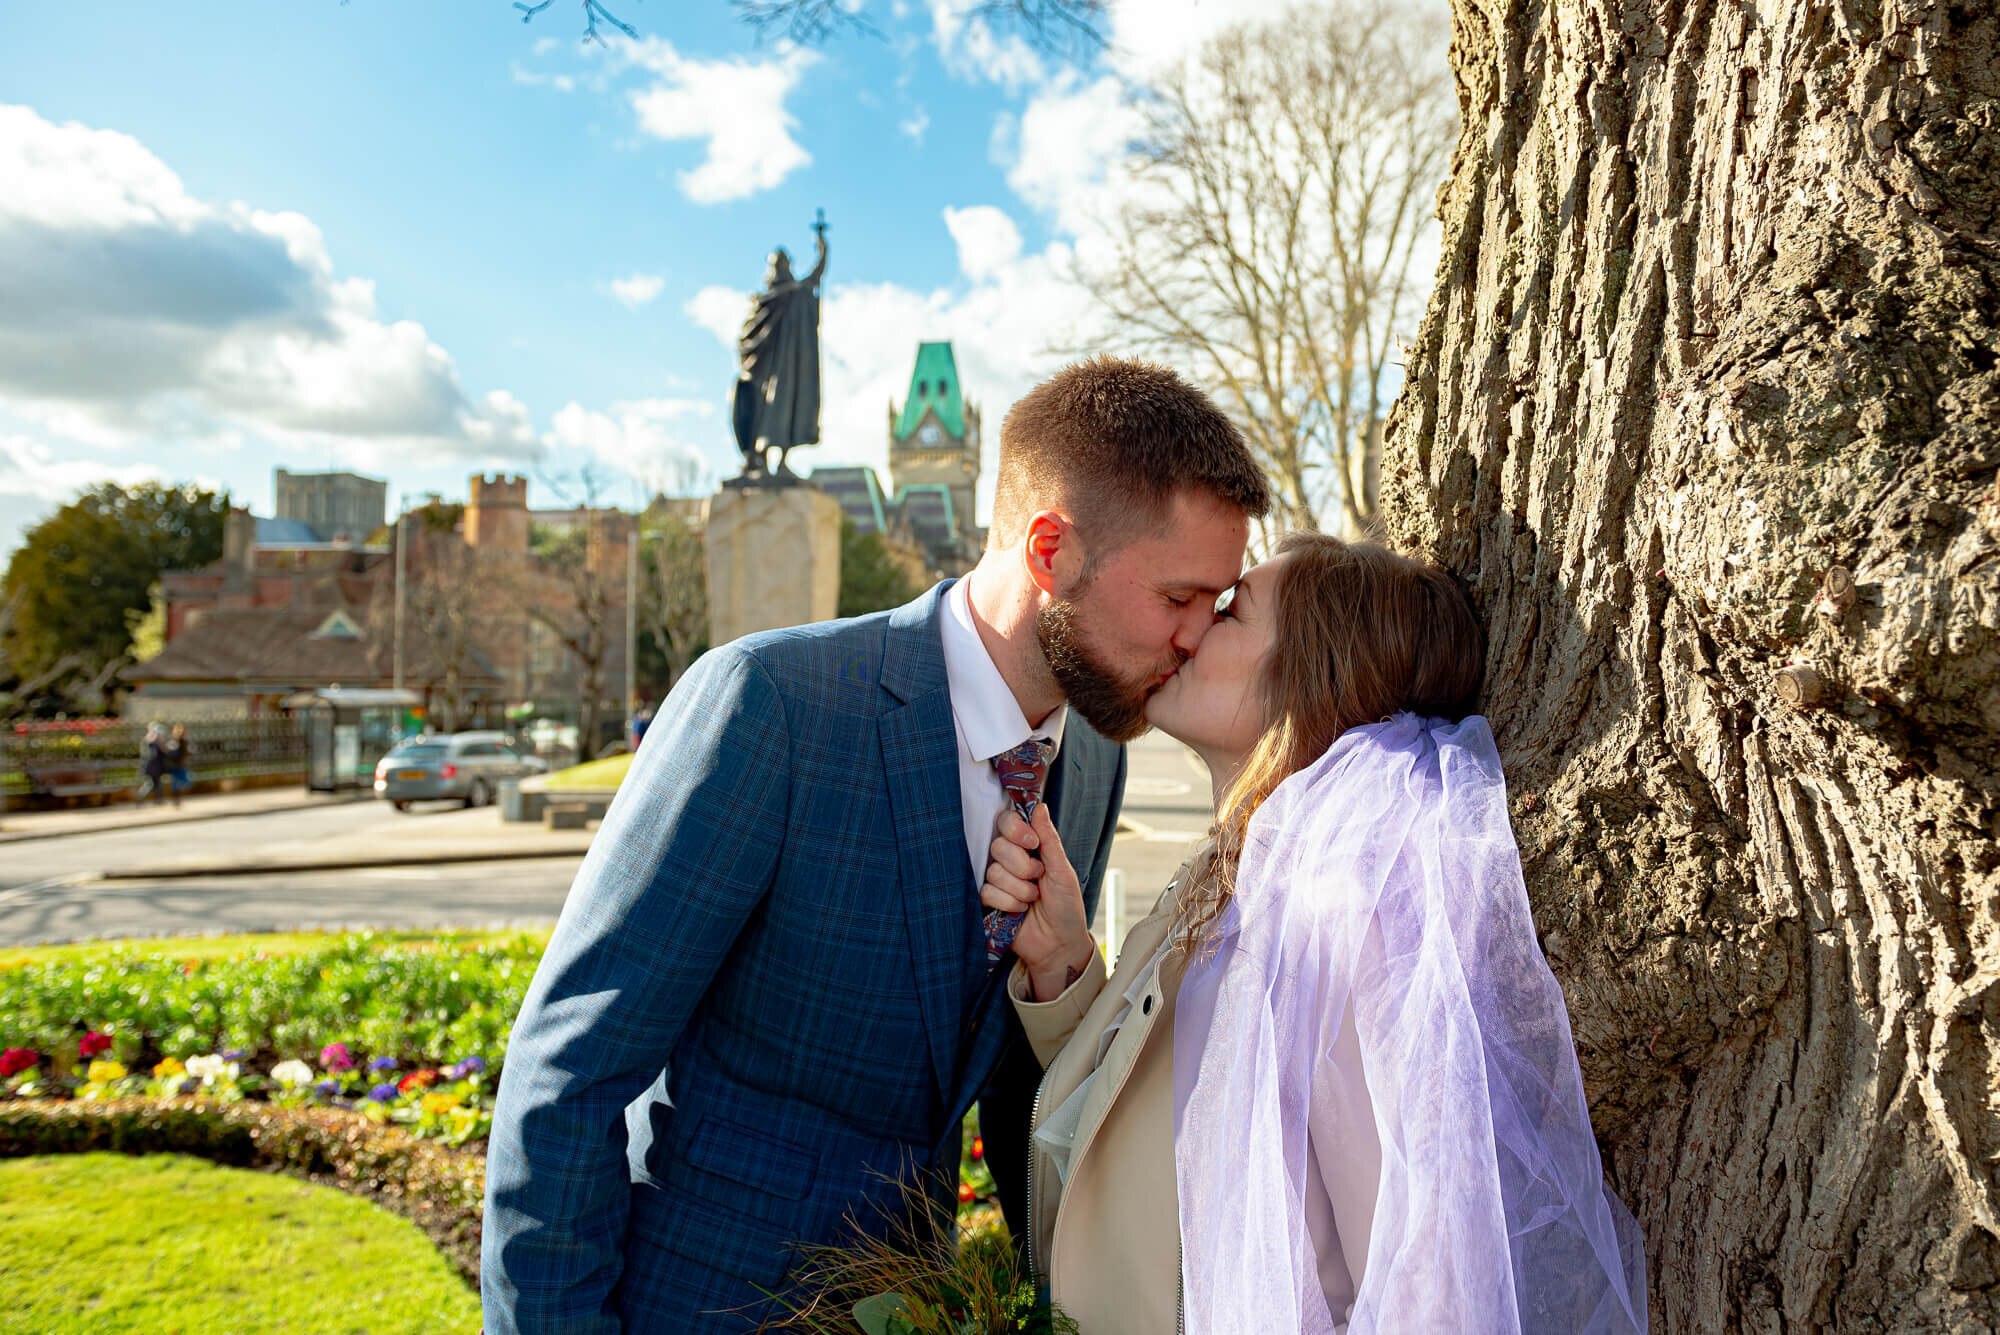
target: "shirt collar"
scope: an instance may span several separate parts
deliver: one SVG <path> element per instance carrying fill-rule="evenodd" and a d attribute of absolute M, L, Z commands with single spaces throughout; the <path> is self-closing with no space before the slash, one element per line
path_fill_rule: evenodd
<path fill-rule="evenodd" d="M 974 625 L 970 605 L 970 575 L 960 578 L 947 594 L 940 623 L 949 694 L 960 736 L 973 760 L 985 762 L 1032 737 L 1047 737 L 1059 751 L 1067 716 L 1067 704 L 1060 705 L 1037 727 L 1031 728 Z"/>

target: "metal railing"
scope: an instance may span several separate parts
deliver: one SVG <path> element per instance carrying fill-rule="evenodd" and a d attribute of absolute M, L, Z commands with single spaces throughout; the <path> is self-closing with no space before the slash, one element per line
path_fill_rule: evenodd
<path fill-rule="evenodd" d="M 0 794 L 7 797 L 58 796 L 114 792 L 143 784 L 142 759 L 146 725 L 115 720 L 77 720 L 58 723 L 26 723 L 0 729 Z M 229 722 L 199 722 L 188 724 L 190 778 L 195 784 L 305 772 L 307 740 L 298 722 L 290 718 Z"/>

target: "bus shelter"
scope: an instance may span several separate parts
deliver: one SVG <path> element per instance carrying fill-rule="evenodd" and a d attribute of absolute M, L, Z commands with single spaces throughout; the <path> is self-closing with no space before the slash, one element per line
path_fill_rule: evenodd
<path fill-rule="evenodd" d="M 330 687 L 296 693 L 283 701 L 284 709 L 305 720 L 304 731 L 307 743 L 306 786 L 310 792 L 334 792 L 372 787 L 375 765 L 404 734 L 407 713 L 423 704 L 421 695 L 409 690 Z"/>

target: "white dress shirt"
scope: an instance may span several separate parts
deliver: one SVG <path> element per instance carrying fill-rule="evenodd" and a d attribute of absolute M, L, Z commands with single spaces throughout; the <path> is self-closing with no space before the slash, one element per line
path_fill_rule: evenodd
<path fill-rule="evenodd" d="M 1051 741 L 1050 765 L 1060 747 L 1067 714 L 1067 704 L 1059 706 L 1037 727 L 1031 727 L 987 650 L 971 617 L 970 577 L 960 578 L 945 596 L 941 626 L 941 637 L 958 748 L 961 807 L 968 855 L 975 885 L 982 884 L 999 816 L 1008 802 L 991 760 L 1033 736 Z"/>

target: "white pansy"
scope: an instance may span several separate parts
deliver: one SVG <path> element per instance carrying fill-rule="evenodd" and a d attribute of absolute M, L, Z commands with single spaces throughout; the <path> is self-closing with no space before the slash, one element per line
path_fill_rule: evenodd
<path fill-rule="evenodd" d="M 279 1063 L 272 1069 L 272 1076 L 280 1084 L 287 1087 L 298 1087 L 312 1083 L 316 1076 L 312 1068 L 302 1061 L 294 1059 Z"/>
<path fill-rule="evenodd" d="M 218 1055 L 210 1054 L 190 1058 L 186 1064 L 187 1075 L 199 1079 L 206 1085 L 220 1080 L 232 1080 L 237 1076 L 239 1068 L 237 1064 L 228 1062 Z"/>

